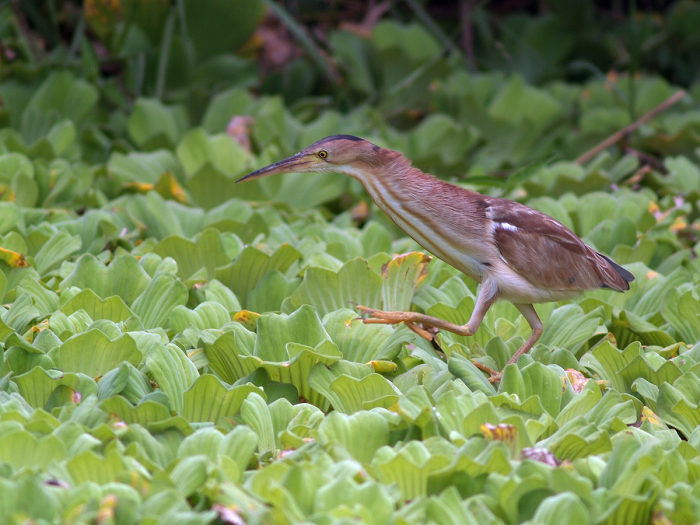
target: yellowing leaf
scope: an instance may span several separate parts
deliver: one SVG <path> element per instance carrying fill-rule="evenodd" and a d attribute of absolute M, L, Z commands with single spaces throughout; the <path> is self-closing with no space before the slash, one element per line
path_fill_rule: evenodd
<path fill-rule="evenodd" d="M 374 371 L 378 373 L 390 373 L 394 372 L 398 369 L 398 365 L 392 361 L 374 360 L 370 360 L 367 364 L 373 367 Z"/>
<path fill-rule="evenodd" d="M 396 256 L 382 266 L 381 274 L 384 280 L 382 294 L 384 309 L 391 311 L 409 310 L 415 290 L 419 284 L 427 275 L 428 270 L 427 266 L 432 258 L 421 252 L 411 252 Z"/>
<path fill-rule="evenodd" d="M 10 267 L 17 268 L 30 267 L 29 263 L 25 259 L 23 254 L 6 249 L 0 248 L 0 260 L 7 262 Z"/>
<path fill-rule="evenodd" d="M 502 424 L 494 425 L 489 423 L 485 423 L 480 426 L 481 432 L 487 440 L 494 441 L 502 441 L 508 443 L 514 442 L 518 435 L 517 429 L 514 425 Z"/>
<path fill-rule="evenodd" d="M 145 194 L 154 189 L 155 185 L 151 183 L 139 182 L 130 182 L 124 185 L 124 189 L 136 192 Z"/>
<path fill-rule="evenodd" d="M 155 184 L 154 189 L 162 196 L 167 199 L 171 198 L 181 203 L 186 202 L 187 196 L 184 189 L 179 183 L 172 172 L 168 171 L 163 173 Z"/>
<path fill-rule="evenodd" d="M 584 388 L 589 379 L 585 377 L 582 373 L 576 370 L 572 369 L 567 369 L 566 373 L 570 383 L 573 389 L 576 393 L 580 393 Z"/>
<path fill-rule="evenodd" d="M 668 428 L 661 420 L 658 415 L 653 412 L 649 407 L 645 406 L 642 409 L 641 418 L 642 422 L 648 422 L 654 428 L 658 430 L 665 430 Z"/>
<path fill-rule="evenodd" d="M 254 331 L 256 328 L 258 319 L 260 318 L 260 314 L 247 310 L 242 310 L 233 315 L 233 320 L 240 323 L 249 330 Z"/>

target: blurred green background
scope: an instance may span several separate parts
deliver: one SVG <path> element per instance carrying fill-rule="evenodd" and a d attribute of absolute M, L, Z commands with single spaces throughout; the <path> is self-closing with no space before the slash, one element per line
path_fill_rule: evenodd
<path fill-rule="evenodd" d="M 692 1 L 361 0 L 0 0 L 0 523 L 194 524 L 221 523 L 572 523 L 697 523 L 700 512 L 700 344 L 700 3 Z M 464 187 L 517 200 L 553 216 L 637 276 L 629 292 L 593 291 L 573 301 L 536 305 L 546 329 L 539 345 L 506 370 L 497 388 L 470 361 L 501 369 L 531 330 L 508 302 L 493 306 L 475 337 L 440 333 L 441 351 L 403 326 L 363 325 L 348 303 L 416 310 L 464 324 L 474 306 L 476 283 L 436 258 L 429 265 L 420 248 L 374 207 L 357 181 L 335 174 L 291 174 L 235 185 L 240 176 L 337 132 L 358 135 L 406 154 L 417 166 Z M 604 148 L 595 147 L 673 97 L 676 103 Z"/>
<path fill-rule="evenodd" d="M 570 158 L 655 106 L 678 85 L 695 92 L 700 73 L 700 5 L 692 1 L 524 1 L 342 1 L 298 0 L 278 3 L 271 0 L 102 0 L 70 1 L 0 1 L 0 124 L 17 129 L 30 147 L 61 117 L 71 117 L 82 135 L 87 159 L 103 161 L 114 150 L 176 142 L 189 126 L 201 125 L 209 131 L 224 131 L 229 115 L 255 113 L 256 102 L 248 93 L 278 99 L 291 117 L 269 128 L 261 121 L 252 134 L 254 148 L 263 149 L 273 141 L 286 151 L 332 128 L 378 136 L 405 149 L 422 165 L 450 174 L 461 174 L 476 163 L 488 171 L 521 164 L 550 152 Z M 149 118 L 151 129 L 129 132 L 128 116 L 141 106 L 167 120 L 167 131 L 157 129 L 160 123 Z M 687 151 L 692 146 L 679 138 L 670 144 L 650 138 L 641 150 L 660 153 Z M 687 138 L 697 124 L 694 113 L 668 131 Z M 299 123 L 308 133 L 297 133 Z"/>

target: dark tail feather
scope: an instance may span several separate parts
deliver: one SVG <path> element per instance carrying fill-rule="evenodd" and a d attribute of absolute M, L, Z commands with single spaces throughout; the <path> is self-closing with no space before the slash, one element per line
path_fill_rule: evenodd
<path fill-rule="evenodd" d="M 629 289 L 629 283 L 635 280 L 635 276 L 630 272 L 603 254 L 598 254 L 607 261 L 622 279 L 624 279 L 627 285 L 625 289 Z M 603 287 L 608 288 L 612 288 L 604 284 Z"/>

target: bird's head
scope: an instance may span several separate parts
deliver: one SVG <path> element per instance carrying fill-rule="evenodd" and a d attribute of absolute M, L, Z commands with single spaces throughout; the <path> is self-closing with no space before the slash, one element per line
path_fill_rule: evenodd
<path fill-rule="evenodd" d="M 295 172 L 334 172 L 343 173 L 357 177 L 364 168 L 381 163 L 383 153 L 395 153 L 382 149 L 368 141 L 351 135 L 333 135 L 318 141 L 292 156 L 257 170 L 241 178 L 237 182 L 260 178 L 275 174 Z"/>

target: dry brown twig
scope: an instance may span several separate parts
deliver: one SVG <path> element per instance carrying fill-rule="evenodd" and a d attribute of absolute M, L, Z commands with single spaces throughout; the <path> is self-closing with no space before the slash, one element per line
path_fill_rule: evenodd
<path fill-rule="evenodd" d="M 681 100 L 686 94 L 685 90 L 680 90 L 665 101 L 645 114 L 634 122 L 609 137 L 579 157 L 574 161 L 578 164 L 584 164 L 608 147 L 612 146 L 656 116 L 660 113 L 671 107 Z"/>

